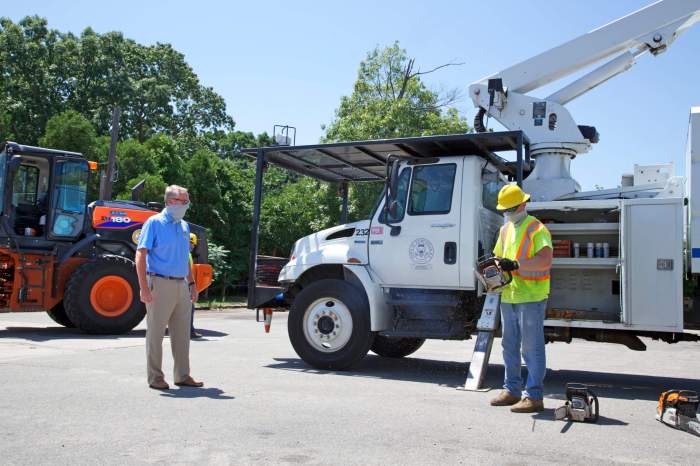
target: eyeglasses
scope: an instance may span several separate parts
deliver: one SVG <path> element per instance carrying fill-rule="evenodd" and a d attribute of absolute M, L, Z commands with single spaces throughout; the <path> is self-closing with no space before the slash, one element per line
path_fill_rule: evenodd
<path fill-rule="evenodd" d="M 515 213 L 520 206 L 519 205 L 514 207 L 513 207 L 509 209 L 502 210 L 501 213 L 504 214 L 510 214 Z"/>
<path fill-rule="evenodd" d="M 184 205 L 189 205 L 190 203 L 189 199 L 183 198 L 169 198 L 169 200 L 177 201 L 179 204 Z"/>

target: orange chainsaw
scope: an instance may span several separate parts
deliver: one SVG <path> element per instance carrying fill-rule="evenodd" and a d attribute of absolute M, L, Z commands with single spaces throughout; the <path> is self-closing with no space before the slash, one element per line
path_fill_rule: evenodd
<path fill-rule="evenodd" d="M 697 413 L 700 402 L 697 392 L 690 390 L 669 390 L 662 393 L 659 399 L 659 403 L 656 418 L 661 422 L 674 428 L 688 432 L 695 435 L 700 436 L 700 420 L 698 420 Z"/>

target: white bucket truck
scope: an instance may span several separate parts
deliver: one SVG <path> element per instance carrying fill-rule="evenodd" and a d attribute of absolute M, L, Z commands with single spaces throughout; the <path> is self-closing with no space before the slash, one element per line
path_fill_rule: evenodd
<path fill-rule="evenodd" d="M 317 368 L 344 369 L 361 360 L 370 349 L 381 356 L 403 357 L 417 350 L 427 338 L 466 340 L 476 331 L 484 294 L 473 272 L 477 259 L 491 250 L 503 217 L 495 211 L 497 193 L 505 182 L 519 182 L 533 197 L 527 209 L 546 224 L 556 242 L 545 330 L 548 341 L 569 341 L 574 338 L 623 344 L 634 350 L 646 349 L 639 336 L 659 339 L 671 343 L 698 338 L 684 330 L 699 327 L 698 313 L 684 303 L 684 280 L 700 270 L 700 207 L 694 206 L 700 170 L 700 111 L 692 110 L 688 138 L 688 180 L 673 176 L 668 166 L 636 166 L 634 176 L 625 176 L 619 188 L 584 193 L 568 171 L 572 158 L 588 151 L 599 139 L 595 128 L 576 125 L 564 104 L 632 66 L 638 56 L 663 52 L 681 32 L 700 19 L 700 0 L 665 0 L 654 4 L 471 85 L 469 94 L 478 109 L 474 134 L 339 143 L 310 146 L 276 146 L 245 151 L 258 157 L 250 277 L 259 277 L 258 232 L 264 165 L 269 162 L 326 181 L 339 182 L 344 194 L 344 217 L 347 211 L 347 182 L 384 180 L 387 187 L 369 220 L 340 225 L 297 240 L 276 284 L 262 284 L 251 278 L 248 303 L 251 308 L 289 306 L 288 332 L 295 350 L 304 361 Z M 542 100 L 525 94 L 604 59 L 611 60 Z M 488 132 L 482 120 L 487 115 L 501 123 L 508 131 Z"/>

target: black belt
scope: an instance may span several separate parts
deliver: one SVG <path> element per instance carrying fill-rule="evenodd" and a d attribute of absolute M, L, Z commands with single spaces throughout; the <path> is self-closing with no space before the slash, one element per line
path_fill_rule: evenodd
<path fill-rule="evenodd" d="M 147 275 L 158 277 L 171 280 L 184 280 L 185 278 L 186 277 L 181 277 L 169 276 L 151 272 L 148 272 Z"/>

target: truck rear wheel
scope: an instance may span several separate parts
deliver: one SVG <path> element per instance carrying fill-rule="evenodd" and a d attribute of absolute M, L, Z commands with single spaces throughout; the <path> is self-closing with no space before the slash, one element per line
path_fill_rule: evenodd
<path fill-rule="evenodd" d="M 74 328 L 75 326 L 72 322 L 67 315 L 64 307 L 62 302 L 60 302 L 47 312 L 47 313 L 52 320 L 62 326 L 69 328 Z"/>
<path fill-rule="evenodd" d="M 418 350 L 424 343 L 426 339 L 420 338 L 396 337 L 389 337 L 378 335 L 376 335 L 372 344 L 371 349 L 377 355 L 385 357 L 398 358 L 407 356 Z"/>
<path fill-rule="evenodd" d="M 338 279 L 323 279 L 303 288 L 296 297 L 290 311 L 288 322 L 288 331 L 291 343 L 297 353 L 305 362 L 319 369 L 343 370 L 360 361 L 368 352 L 373 340 L 370 323 L 369 305 L 363 292 L 349 283 Z"/>
<path fill-rule="evenodd" d="M 113 255 L 103 255 L 77 268 L 73 273 L 67 283 L 64 296 L 64 304 L 67 316 L 79 330 L 93 334 L 121 334 L 129 331 L 139 324 L 145 315 L 145 306 L 139 301 L 139 290 L 134 261 L 124 257 Z"/>

